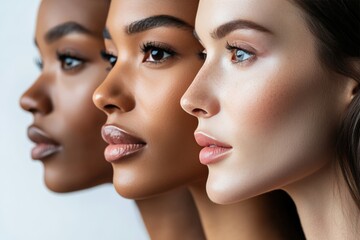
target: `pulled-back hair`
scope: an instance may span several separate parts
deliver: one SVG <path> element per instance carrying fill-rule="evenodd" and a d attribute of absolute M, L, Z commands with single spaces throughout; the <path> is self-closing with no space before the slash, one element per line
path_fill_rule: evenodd
<path fill-rule="evenodd" d="M 360 0 L 290 0 L 303 10 L 306 21 L 310 30 L 317 39 L 317 48 L 320 59 L 325 68 L 331 69 L 340 74 L 351 78 L 360 83 Z M 360 109 L 360 95 L 357 91 L 344 117 L 337 141 L 337 146 L 338 162 L 351 194 L 360 210 Z"/>

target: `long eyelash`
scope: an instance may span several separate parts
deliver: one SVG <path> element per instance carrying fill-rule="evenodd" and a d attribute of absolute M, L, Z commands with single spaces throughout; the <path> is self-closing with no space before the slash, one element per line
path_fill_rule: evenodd
<path fill-rule="evenodd" d="M 174 51 L 173 48 L 166 44 L 158 42 L 150 41 L 152 42 L 146 42 L 141 45 L 140 48 L 143 54 L 149 51 L 154 48 L 160 49 L 165 51 L 170 54 L 174 56 L 177 55 L 177 52 Z"/>
<path fill-rule="evenodd" d="M 43 63 L 41 59 L 41 58 L 38 57 L 34 59 L 34 61 L 36 65 L 40 70 L 43 69 Z"/>
<path fill-rule="evenodd" d="M 69 52 L 62 53 L 57 51 L 56 53 L 58 60 L 63 61 L 65 61 L 66 58 L 72 58 L 76 60 L 85 62 L 86 60 L 82 58 L 75 56 L 73 56 L 75 55 Z"/>
<path fill-rule="evenodd" d="M 201 51 L 197 52 L 197 54 L 200 60 L 206 60 L 206 58 L 207 54 L 205 53 L 203 52 L 205 51 Z"/>
<path fill-rule="evenodd" d="M 112 53 L 105 50 L 101 50 L 100 55 L 101 53 L 101 57 L 104 58 L 102 59 L 108 62 L 110 62 L 110 60 L 112 57 L 116 58 L 116 56 Z"/>
<path fill-rule="evenodd" d="M 255 53 L 246 49 L 243 48 L 243 47 L 236 45 L 237 44 L 232 45 L 228 42 L 226 42 L 226 49 L 230 51 L 239 49 L 251 55 L 255 55 Z"/>

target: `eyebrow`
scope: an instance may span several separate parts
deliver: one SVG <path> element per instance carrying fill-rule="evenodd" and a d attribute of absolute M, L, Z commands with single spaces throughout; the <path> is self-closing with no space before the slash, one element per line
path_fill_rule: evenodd
<path fill-rule="evenodd" d="M 61 24 L 51 29 L 45 34 L 45 38 L 46 42 L 51 43 L 58 40 L 63 37 L 69 34 L 74 33 L 79 33 L 92 35 L 93 33 L 88 29 L 80 24 L 79 24 L 75 22 L 68 22 Z"/>
<path fill-rule="evenodd" d="M 157 16 L 153 16 L 136 21 L 130 24 L 126 27 L 126 33 L 130 35 L 133 34 L 145 31 L 151 29 L 161 27 L 172 27 L 179 28 L 192 31 L 194 27 L 182 20 L 173 16 L 165 15 L 155 15 Z"/>
<path fill-rule="evenodd" d="M 230 33 L 236 30 L 241 29 L 251 29 L 259 31 L 265 33 L 272 34 L 272 32 L 268 29 L 254 22 L 246 20 L 234 20 L 221 25 L 214 30 L 214 31 L 210 33 L 211 37 L 215 39 L 220 39 L 226 36 Z"/>

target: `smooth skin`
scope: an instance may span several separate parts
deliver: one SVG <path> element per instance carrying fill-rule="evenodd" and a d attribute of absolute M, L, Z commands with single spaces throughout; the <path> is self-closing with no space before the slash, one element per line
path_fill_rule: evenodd
<path fill-rule="evenodd" d="M 212 203 L 205 193 L 206 167 L 200 164 L 198 160 L 199 148 L 193 139 L 193 132 L 196 126 L 196 119 L 186 114 L 180 107 L 180 98 L 192 81 L 203 63 L 202 54 L 203 49 L 193 35 L 193 29 L 198 2 L 191 0 L 178 1 L 160 0 L 155 1 L 143 0 L 130 1 L 126 0 L 116 0 L 111 3 L 104 36 L 108 60 L 113 66 L 107 77 L 94 94 L 93 99 L 96 106 L 108 115 L 106 126 L 116 126 L 144 141 L 145 147 L 140 151 L 112 162 L 114 170 L 114 184 L 118 193 L 127 198 L 142 199 L 183 186 L 190 188 L 199 211 L 207 239 L 290 239 L 296 239 L 297 234 L 291 235 L 288 231 L 292 226 L 283 229 L 282 220 L 288 219 L 281 213 L 285 212 L 277 201 L 279 196 L 281 200 L 288 199 L 280 192 L 267 195 L 229 206 L 223 206 Z M 185 233 L 190 229 L 181 229 Z"/>
<path fill-rule="evenodd" d="M 206 191 L 214 202 L 225 204 L 237 202 L 277 189 L 285 189 L 296 203 L 306 235 L 308 239 L 357 239 L 355 229 L 360 229 L 358 220 L 359 213 L 336 166 L 333 165 L 335 154 L 335 135 L 345 112 L 354 95 L 357 85 L 354 80 L 338 74 L 322 66 L 317 51 L 315 38 L 309 29 L 301 10 L 290 1 L 284 0 L 229 0 L 225 1 L 201 0 L 196 19 L 196 32 L 205 49 L 206 61 L 181 101 L 182 107 L 190 114 L 196 116 L 199 122 L 194 135 L 204 135 L 230 146 L 230 150 L 218 161 L 208 164 L 209 174 Z"/>
<path fill-rule="evenodd" d="M 32 113 L 34 117 L 34 122 L 31 126 L 35 126 L 60 145 L 60 150 L 52 154 L 40 159 L 44 166 L 44 178 L 46 185 L 50 190 L 61 193 L 85 189 L 105 183 L 111 183 L 113 175 L 112 165 L 104 160 L 104 151 L 106 144 L 103 140 L 100 133 L 101 127 L 106 119 L 105 115 L 95 107 L 92 101 L 92 95 L 97 86 L 104 80 L 108 72 L 109 64 L 103 60 L 100 54 L 105 48 L 102 35 L 109 7 L 111 1 L 85 0 L 42 0 L 39 10 L 36 27 L 35 40 L 41 56 L 38 62 L 41 72 L 38 78 L 34 83 L 22 96 L 20 102 L 22 108 Z M 181 188 L 162 195 L 136 202 L 145 223 L 152 222 L 148 228 L 150 239 L 176 239 L 180 234 L 174 226 L 191 227 L 191 231 L 188 232 L 189 239 L 202 239 L 203 232 L 196 208 L 190 193 L 187 189 Z"/>

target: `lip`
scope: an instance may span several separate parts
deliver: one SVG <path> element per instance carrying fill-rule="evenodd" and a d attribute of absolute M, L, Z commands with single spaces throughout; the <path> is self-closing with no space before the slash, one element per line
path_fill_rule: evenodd
<path fill-rule="evenodd" d="M 132 135 L 124 130 L 116 126 L 112 125 L 104 125 L 102 128 L 102 136 L 105 141 L 110 145 L 106 147 L 104 154 L 105 158 L 108 162 L 113 162 L 124 158 L 136 153 L 142 149 L 146 144 L 143 140 L 137 137 Z"/>
<path fill-rule="evenodd" d="M 30 140 L 36 144 L 35 146 L 31 151 L 31 155 L 32 159 L 42 160 L 52 155 L 57 153 L 61 150 L 61 146 L 54 140 L 45 132 L 41 129 L 34 125 L 32 125 L 28 127 L 27 133 Z"/>
<path fill-rule="evenodd" d="M 199 154 L 199 158 L 201 163 L 205 165 L 212 164 L 220 161 L 226 158 L 229 153 L 230 155 L 232 148 L 233 147 L 225 143 L 221 142 L 210 136 L 202 132 L 197 131 L 194 135 L 195 139 L 198 144 L 199 145 L 203 147 Z"/>

